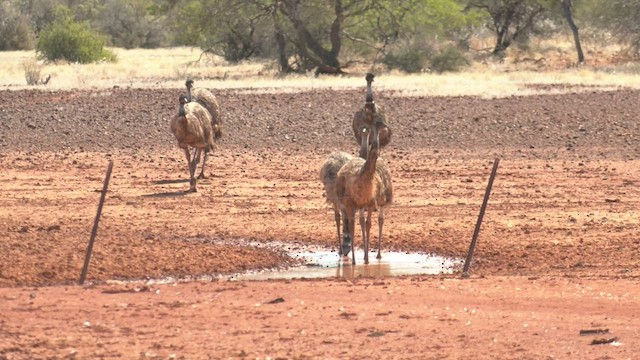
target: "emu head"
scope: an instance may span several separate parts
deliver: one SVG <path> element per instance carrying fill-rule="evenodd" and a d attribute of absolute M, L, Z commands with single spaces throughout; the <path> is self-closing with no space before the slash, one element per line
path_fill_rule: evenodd
<path fill-rule="evenodd" d="M 186 116 L 186 112 L 184 107 L 187 102 L 188 102 L 187 97 L 186 95 L 182 94 L 179 97 L 179 109 L 178 116 Z"/>
<path fill-rule="evenodd" d="M 190 90 L 193 86 L 194 81 L 191 79 L 187 79 L 189 80 L 186 80 L 185 84 L 187 89 Z"/>
<path fill-rule="evenodd" d="M 372 73 L 367 73 L 365 77 L 365 78 L 367 82 L 368 83 L 372 83 L 374 80 L 375 75 Z"/>

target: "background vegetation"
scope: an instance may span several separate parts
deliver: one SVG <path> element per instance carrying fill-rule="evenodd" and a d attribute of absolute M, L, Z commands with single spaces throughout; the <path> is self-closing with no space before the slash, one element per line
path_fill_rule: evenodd
<path fill-rule="evenodd" d="M 34 49 L 42 59 L 85 63 L 116 59 L 104 46 L 129 49 L 183 46 L 196 46 L 204 52 L 220 56 L 232 64 L 247 60 L 269 62 L 279 73 L 302 73 L 309 72 L 339 74 L 353 66 L 381 67 L 412 73 L 427 71 L 438 72 L 459 71 L 474 61 L 500 61 L 513 49 L 522 52 L 531 51 L 544 40 L 563 34 L 571 34 L 575 53 L 573 64 L 593 60 L 597 53 L 583 52 L 581 42 L 585 40 L 620 44 L 620 56 L 630 61 L 640 57 L 640 0 L 283 0 L 3 0 L 0 6 L 0 51 Z"/>

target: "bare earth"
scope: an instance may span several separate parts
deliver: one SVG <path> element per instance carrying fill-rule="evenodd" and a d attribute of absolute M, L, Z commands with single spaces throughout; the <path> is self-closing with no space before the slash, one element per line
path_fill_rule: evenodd
<path fill-rule="evenodd" d="M 325 157 L 334 150 L 358 151 L 350 129 L 351 115 L 363 104 L 364 91 L 317 90 L 295 94 L 262 94 L 230 90 L 216 93 L 223 107 L 226 134 L 208 163 L 208 178 L 198 183 L 198 193 L 188 194 L 187 165 L 168 128 L 182 89 L 157 90 L 117 88 L 107 91 L 0 91 L 0 359 L 308 359 L 325 358 L 398 359 L 637 359 L 640 352 L 640 142 L 640 91 L 598 92 L 595 88 L 582 92 L 489 100 L 470 97 L 397 97 L 391 92 L 377 94 L 377 102 L 385 105 L 395 137 L 382 154 L 393 176 L 395 198 L 386 219 L 382 252 L 392 250 L 430 253 L 465 258 L 494 159 L 501 160 L 468 280 L 461 278 L 459 271 L 451 275 L 243 281 L 217 280 L 216 275 L 271 268 L 283 268 L 295 262 L 272 243 L 335 247 L 333 213 L 323 201 L 323 191 L 317 173 Z M 109 159 L 115 163 L 85 287 L 77 286 Z M 214 278 L 160 284 L 146 280 L 170 277 L 186 280 L 212 274 Z M 581 330 L 599 330 L 603 333 L 581 335 Z"/>

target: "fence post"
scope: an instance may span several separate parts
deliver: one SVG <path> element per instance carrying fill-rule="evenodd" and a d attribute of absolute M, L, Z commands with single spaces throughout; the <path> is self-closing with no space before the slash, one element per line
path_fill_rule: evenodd
<path fill-rule="evenodd" d="M 85 280 L 88 269 L 89 264 L 93 246 L 97 232 L 99 222 L 109 183 L 113 167 L 113 160 L 110 160 L 106 174 L 99 204 L 92 231 L 86 253 L 84 264 L 79 283 L 81 285 L 83 285 Z"/>
<path fill-rule="evenodd" d="M 469 250 L 465 262 L 462 277 L 469 277 L 468 273 L 477 241 L 480 230 L 481 225 L 483 218 L 486 209 L 490 194 L 497 171 L 498 166 L 500 159 L 496 157 L 486 190 L 483 202 L 481 207 L 480 212 L 473 235 Z"/>

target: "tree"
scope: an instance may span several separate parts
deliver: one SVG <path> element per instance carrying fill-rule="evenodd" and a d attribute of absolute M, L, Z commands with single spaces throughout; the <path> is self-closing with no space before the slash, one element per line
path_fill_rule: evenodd
<path fill-rule="evenodd" d="M 186 0 L 175 26 L 178 41 L 184 44 L 199 46 L 206 51 L 221 55 L 231 62 L 249 58 L 262 57 L 276 60 L 281 72 L 303 72 L 314 70 L 319 73 L 339 74 L 356 61 L 375 61 L 389 51 L 394 51 L 393 43 L 411 43 L 413 39 L 446 39 L 468 24 L 468 19 L 477 18 L 477 14 L 464 14 L 458 0 L 203 0 Z"/>
<path fill-rule="evenodd" d="M 486 11 L 490 17 L 491 21 L 489 27 L 494 31 L 496 38 L 493 54 L 501 56 L 507 48 L 511 45 L 512 41 L 528 37 L 534 26 L 537 19 L 544 12 L 544 8 L 537 0 L 475 0 L 469 2 L 465 10 L 467 11 L 474 8 Z"/>
<path fill-rule="evenodd" d="M 271 34 L 271 27 L 268 13 L 256 5 L 254 1 L 234 0 L 194 0 L 189 2 L 178 11 L 174 25 L 176 40 L 180 43 L 188 45 L 198 46 L 206 52 L 219 55 L 231 62 L 236 62 L 247 59 L 252 56 L 264 56 L 264 52 L 269 46 L 267 34 Z"/>
<path fill-rule="evenodd" d="M 604 2 L 596 2 L 594 13 L 599 15 L 596 19 L 596 23 L 600 28 L 610 33 L 612 37 L 622 44 L 627 46 L 627 50 L 629 54 L 635 57 L 640 57 L 640 20 L 640 0 L 611 0 Z"/>
<path fill-rule="evenodd" d="M 566 19 L 569 26 L 572 32 L 577 53 L 578 57 L 578 63 L 583 63 L 585 59 L 583 51 L 581 45 L 578 28 L 573 19 L 573 14 L 572 10 L 573 6 L 573 0 L 558 0 L 562 8 L 563 14 Z"/>
<path fill-rule="evenodd" d="M 105 0 L 103 6 L 99 8 L 98 15 L 95 16 L 94 22 L 101 31 L 109 35 L 111 44 L 118 47 L 129 48 L 150 48 L 157 47 L 164 43 L 164 37 L 160 25 L 147 10 L 151 3 L 149 0 Z"/>
<path fill-rule="evenodd" d="M 30 25 L 28 17 L 20 13 L 16 7 L 11 2 L 7 1 L 0 4 L 0 51 L 13 50 L 24 50 L 33 49 L 34 45 L 34 33 Z"/>

